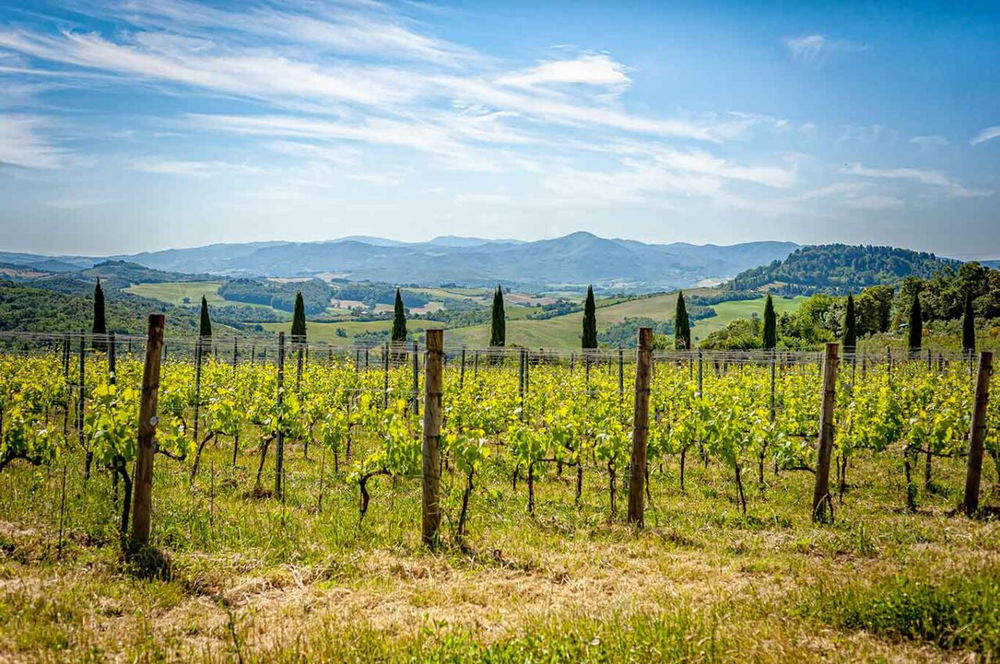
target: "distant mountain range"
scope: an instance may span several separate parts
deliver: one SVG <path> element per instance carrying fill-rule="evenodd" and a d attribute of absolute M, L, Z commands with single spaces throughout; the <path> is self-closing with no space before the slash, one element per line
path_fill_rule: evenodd
<path fill-rule="evenodd" d="M 298 277 L 320 275 L 403 284 L 433 284 L 450 283 L 472 286 L 491 286 L 499 282 L 512 287 L 528 289 L 579 288 L 591 283 L 599 287 L 644 292 L 693 286 L 700 283 L 723 281 L 747 269 L 783 259 L 800 246 L 790 242 L 755 242 L 724 246 L 681 243 L 649 244 L 631 240 L 601 238 L 587 232 L 577 232 L 563 237 L 531 242 L 446 236 L 419 243 L 407 243 L 376 237 L 356 236 L 323 242 L 267 242 L 224 244 L 107 257 L 53 256 L 0 252 L 0 263 L 32 267 L 50 272 L 79 270 L 109 259 L 128 261 L 151 268 L 179 273 L 236 276 Z"/>

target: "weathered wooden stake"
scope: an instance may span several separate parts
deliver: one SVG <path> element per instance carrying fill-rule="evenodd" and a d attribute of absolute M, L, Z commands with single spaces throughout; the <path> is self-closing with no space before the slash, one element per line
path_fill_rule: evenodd
<path fill-rule="evenodd" d="M 412 409 L 414 415 L 419 415 L 419 366 L 418 345 L 415 340 L 412 344 Z"/>
<path fill-rule="evenodd" d="M 829 476 L 834 434 L 834 412 L 836 383 L 839 358 L 838 354 L 839 344 L 832 342 L 826 344 L 823 378 L 823 397 L 821 410 L 817 465 L 815 475 L 815 483 L 812 507 L 812 517 L 814 521 L 824 522 L 832 519 L 832 499 L 829 492 Z"/>
<path fill-rule="evenodd" d="M 278 345 L 277 390 L 277 406 L 278 410 L 275 455 L 275 472 L 274 491 L 276 496 L 282 496 L 283 462 L 285 431 L 285 425 L 282 413 L 283 409 L 284 393 L 285 342 L 285 335 L 283 331 L 279 332 Z"/>
<path fill-rule="evenodd" d="M 634 416 L 628 499 L 628 522 L 642 528 L 644 517 L 644 484 L 646 472 L 650 383 L 650 368 L 652 352 L 653 334 L 652 328 L 644 327 L 638 329 L 638 343 L 636 359 Z"/>
<path fill-rule="evenodd" d="M 134 549 L 148 544 L 150 530 L 151 496 L 153 477 L 154 439 L 158 420 L 157 415 L 158 395 L 165 317 L 161 314 L 151 314 L 149 318 L 145 362 L 142 383 L 138 428 L 138 447 L 134 475 L 131 545 Z"/>
<path fill-rule="evenodd" d="M 984 351 L 980 356 L 972 421 L 970 429 L 970 446 L 967 464 L 967 473 L 963 509 L 967 515 L 972 516 L 979 510 L 979 495 L 987 420 L 987 411 L 989 395 L 989 387 L 992 371 L 993 352 Z"/>
<path fill-rule="evenodd" d="M 443 329 L 428 329 L 425 333 L 426 342 L 424 424 L 424 433 L 422 451 L 422 541 L 433 548 L 438 544 L 441 513 L 439 498 L 441 470 L 440 444 L 442 415 L 443 372 L 442 364 L 443 354 Z"/>

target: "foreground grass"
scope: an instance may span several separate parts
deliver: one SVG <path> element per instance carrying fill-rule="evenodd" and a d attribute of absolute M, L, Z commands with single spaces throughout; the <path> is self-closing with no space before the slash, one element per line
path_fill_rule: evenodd
<path fill-rule="evenodd" d="M 193 488 L 188 486 L 187 466 L 157 457 L 154 503 L 154 543 L 169 559 L 170 575 L 145 579 L 120 561 L 116 546 L 114 488 L 104 472 L 83 482 L 80 458 L 69 457 L 61 555 L 59 549 L 61 466 L 42 470 L 16 465 L 0 473 L 0 661 L 432 661 L 553 662 L 646 661 L 966 661 L 1000 654 L 1000 524 L 949 515 L 958 500 L 962 463 L 950 460 L 934 466 L 936 490 L 922 492 L 920 512 L 903 512 L 903 488 L 894 453 L 859 461 L 849 474 L 850 486 L 833 526 L 816 527 L 807 518 L 812 476 L 800 473 L 767 474 L 767 486 L 750 488 L 748 515 L 740 514 L 727 468 L 689 464 L 685 494 L 678 487 L 675 459 L 653 469 L 647 528 L 638 534 L 610 515 L 606 473 L 588 466 L 581 507 L 573 507 L 573 482 L 550 469 L 538 485 L 536 515 L 527 515 L 524 483 L 513 492 L 509 477 L 495 470 L 478 480 L 465 547 L 449 543 L 433 554 L 419 544 L 419 479 L 378 479 L 365 522 L 358 524 L 357 489 L 317 450 L 307 461 L 298 445 L 289 445 L 285 500 L 250 498 L 256 456 L 249 447 L 232 468 L 229 444 L 209 449 Z M 461 479 L 445 475 L 446 540 L 453 542 Z M 997 502 L 992 486 L 984 499 Z"/>

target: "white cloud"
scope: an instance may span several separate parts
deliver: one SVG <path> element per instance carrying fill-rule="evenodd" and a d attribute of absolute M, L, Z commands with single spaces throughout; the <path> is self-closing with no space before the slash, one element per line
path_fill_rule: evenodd
<path fill-rule="evenodd" d="M 910 180 L 945 190 L 949 195 L 957 197 L 975 197 L 992 195 L 993 191 L 985 190 L 969 189 L 963 186 L 941 171 L 906 168 L 883 169 L 867 168 L 857 163 L 847 165 L 843 172 L 870 178 L 897 179 Z"/>
<path fill-rule="evenodd" d="M 260 174 L 261 170 L 244 164 L 237 164 L 219 161 L 197 161 L 164 159 L 153 157 L 147 157 L 132 161 L 130 167 L 133 171 L 156 174 L 204 178 L 230 173 L 253 174 Z"/>
<path fill-rule="evenodd" d="M 1000 126 L 991 126 L 980 131 L 970 142 L 971 145 L 976 145 L 1000 137 Z"/>
<path fill-rule="evenodd" d="M 949 145 L 950 142 L 944 137 L 936 135 L 922 135 L 920 136 L 915 136 L 910 139 L 910 142 L 916 144 L 923 150 L 928 150 Z"/>
<path fill-rule="evenodd" d="M 855 52 L 867 50 L 868 46 L 846 40 L 838 39 L 832 39 L 822 34 L 810 34 L 794 37 L 787 37 L 782 40 L 793 57 L 798 60 L 810 63 L 821 63 L 832 54 L 838 52 Z"/>
<path fill-rule="evenodd" d="M 47 126 L 47 120 L 38 116 L 19 114 L 0 114 L 0 163 L 34 169 L 54 169 L 59 167 L 66 152 L 50 144 L 41 134 L 41 130 Z"/>
<path fill-rule="evenodd" d="M 630 81 L 627 67 L 604 54 L 589 54 L 570 60 L 553 60 L 543 62 L 533 67 L 501 76 L 497 81 L 499 84 L 520 87 L 529 87 L 541 84 L 578 84 L 613 87 L 627 86 Z"/>

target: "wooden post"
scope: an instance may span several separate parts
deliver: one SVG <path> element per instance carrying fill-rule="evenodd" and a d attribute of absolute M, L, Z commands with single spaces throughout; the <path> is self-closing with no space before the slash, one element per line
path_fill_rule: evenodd
<path fill-rule="evenodd" d="M 987 421 L 987 411 L 989 395 L 989 385 L 992 372 L 993 352 L 981 352 L 979 364 L 972 421 L 970 429 L 970 446 L 967 464 L 967 473 L 963 507 L 966 514 L 972 517 L 979 509 L 979 494 Z"/>
<path fill-rule="evenodd" d="M 442 363 L 443 353 L 443 329 L 427 329 L 425 333 L 426 354 L 425 371 L 424 433 L 422 451 L 422 541 L 429 546 L 436 547 L 439 537 L 438 532 L 441 519 L 441 512 L 439 498 L 441 467 L 440 445 L 442 413 L 443 373 Z"/>
<path fill-rule="evenodd" d="M 644 327 L 638 329 L 638 343 L 636 361 L 634 416 L 628 499 L 628 522 L 639 527 L 643 527 L 644 505 L 644 484 L 646 471 L 650 383 L 650 368 L 652 352 L 653 334 L 652 328 Z"/>
<path fill-rule="evenodd" d="M 618 391 L 620 400 L 623 400 L 624 390 L 624 350 L 621 348 L 618 349 Z"/>
<path fill-rule="evenodd" d="M 275 472 L 274 491 L 276 496 L 282 496 L 283 462 L 285 431 L 285 424 L 282 416 L 284 397 L 285 333 L 279 331 L 278 346 L 277 387 L 277 406 L 278 410 L 275 455 Z"/>
<path fill-rule="evenodd" d="M 461 350 L 460 378 L 460 382 L 459 386 L 461 390 L 464 386 L 464 380 L 466 364 L 466 349 L 464 346 Z"/>
<path fill-rule="evenodd" d="M 828 508 L 832 518 L 832 501 L 829 492 L 829 475 L 834 433 L 834 416 L 835 394 L 837 376 L 839 344 L 832 342 L 826 344 L 823 378 L 823 396 L 821 410 L 817 465 L 815 475 L 815 485 L 812 506 L 812 517 L 814 521 L 827 521 Z"/>
<path fill-rule="evenodd" d="M 116 356 L 116 346 L 115 333 L 111 332 L 107 334 L 108 346 L 108 352 L 107 356 L 108 370 L 108 385 L 116 385 L 116 367 L 117 363 Z"/>
<path fill-rule="evenodd" d="M 383 380 L 383 410 L 388 409 L 389 395 L 389 346 L 388 342 L 383 345 L 382 350 Z"/>
<path fill-rule="evenodd" d="M 163 314 L 151 314 L 149 318 L 145 361 L 142 385 L 138 427 L 138 447 L 134 475 L 131 545 L 134 549 L 148 544 L 150 530 L 151 496 L 153 477 L 154 441 L 157 420 L 158 393 L 165 318 Z"/>
<path fill-rule="evenodd" d="M 193 428 L 193 436 L 197 445 L 199 433 L 201 385 L 202 362 L 203 352 L 203 337 L 199 336 L 196 341 L 195 358 L 196 365 L 195 378 L 195 396 Z"/>
<path fill-rule="evenodd" d="M 697 372 L 697 391 L 700 397 L 703 392 L 703 356 L 700 348 L 697 352 L 698 361 Z"/>
<path fill-rule="evenodd" d="M 414 415 L 419 415 L 419 366 L 418 345 L 415 340 L 412 344 L 412 409 Z"/>
<path fill-rule="evenodd" d="M 233 341 L 232 361 L 232 365 L 235 369 L 238 363 L 238 338 L 234 336 Z"/>
<path fill-rule="evenodd" d="M 776 411 L 776 371 L 775 352 L 772 348 L 769 352 L 770 356 L 770 373 L 769 388 L 770 392 L 769 399 L 769 422 L 773 423 L 775 421 Z"/>

